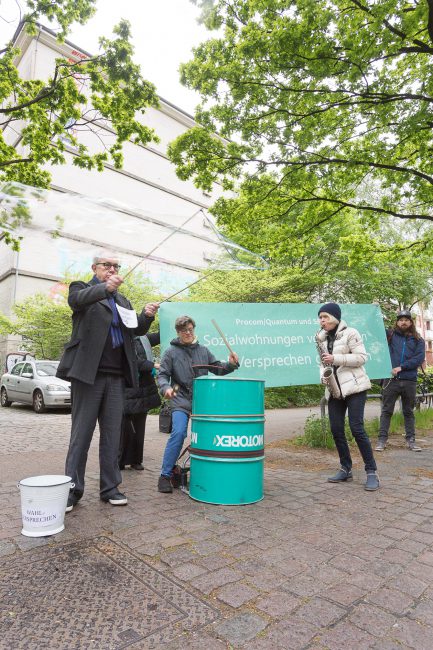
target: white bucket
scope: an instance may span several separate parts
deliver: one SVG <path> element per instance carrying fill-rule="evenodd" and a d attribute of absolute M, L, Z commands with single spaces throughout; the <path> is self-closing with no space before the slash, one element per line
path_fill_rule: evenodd
<path fill-rule="evenodd" d="M 71 481 L 71 477 L 62 475 L 45 475 L 26 478 L 20 481 L 18 485 L 21 495 L 21 504 L 23 527 L 21 533 L 29 537 L 37 537 L 53 535 L 60 532 L 64 529 L 64 519 L 69 490 L 75 486 Z"/>

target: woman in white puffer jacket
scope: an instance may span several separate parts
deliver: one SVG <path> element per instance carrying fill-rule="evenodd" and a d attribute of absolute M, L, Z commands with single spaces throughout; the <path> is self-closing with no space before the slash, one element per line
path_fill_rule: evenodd
<path fill-rule="evenodd" d="M 328 482 L 337 483 L 351 481 L 353 477 L 352 472 L 352 459 L 344 430 L 346 411 L 348 415 L 350 429 L 364 461 L 367 478 L 364 488 L 368 491 L 373 491 L 379 488 L 379 480 L 376 472 L 377 468 L 370 441 L 366 433 L 364 425 L 364 413 L 367 391 L 372 386 L 364 367 L 367 358 L 367 354 L 361 336 L 357 330 L 348 326 L 341 318 L 341 310 L 338 304 L 330 302 L 323 305 L 319 310 L 319 321 L 322 328 L 317 337 L 318 341 L 328 350 L 322 356 L 322 364 L 333 367 L 334 375 L 342 395 L 341 400 L 329 394 L 328 411 L 331 431 L 339 454 L 341 466 L 335 475 L 328 478 Z"/>

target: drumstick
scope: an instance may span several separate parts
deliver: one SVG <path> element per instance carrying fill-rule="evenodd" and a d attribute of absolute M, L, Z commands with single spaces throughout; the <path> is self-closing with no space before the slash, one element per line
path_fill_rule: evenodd
<path fill-rule="evenodd" d="M 224 334 L 214 319 L 211 320 L 211 321 L 214 326 L 215 327 L 222 338 L 223 341 L 231 354 L 233 355 L 235 354 L 227 340 Z"/>

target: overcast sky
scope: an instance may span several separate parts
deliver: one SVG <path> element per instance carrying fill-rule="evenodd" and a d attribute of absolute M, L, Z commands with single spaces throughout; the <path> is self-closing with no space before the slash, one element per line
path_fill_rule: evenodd
<path fill-rule="evenodd" d="M 191 49 L 210 36 L 209 32 L 196 22 L 200 11 L 188 0 L 99 0 L 96 15 L 84 26 L 76 26 L 68 36 L 68 40 L 94 54 L 98 51 L 98 38 L 102 35 L 111 37 L 112 27 L 122 18 L 129 20 L 131 24 L 135 51 L 135 61 L 141 66 L 144 77 L 154 83 L 160 96 L 190 113 L 194 113 L 194 108 L 199 99 L 198 95 L 180 85 L 178 69 L 181 62 L 185 62 L 191 58 Z M 0 26 L 1 42 L 7 41 L 14 32 L 17 23 L 6 23 L 4 19 L 11 20 L 18 18 L 14 0 L 2 0 L 0 4 L 1 21 Z"/>

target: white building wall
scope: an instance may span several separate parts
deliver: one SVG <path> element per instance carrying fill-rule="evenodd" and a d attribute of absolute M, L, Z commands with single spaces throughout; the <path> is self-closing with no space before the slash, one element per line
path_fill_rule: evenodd
<path fill-rule="evenodd" d="M 0 310 L 10 316 L 14 300 L 19 301 L 37 292 L 48 292 L 66 273 L 83 272 L 89 269 L 95 248 L 105 246 L 120 250 L 123 265 L 131 266 L 154 246 L 159 236 L 163 239 L 168 234 L 154 225 L 147 234 L 146 223 L 133 213 L 141 211 L 161 221 L 178 227 L 189 217 L 210 206 L 221 194 L 221 188 L 216 185 L 211 196 L 197 189 L 192 182 L 178 179 L 173 166 L 166 156 L 167 145 L 179 135 L 195 124 L 192 117 L 162 99 L 159 109 L 147 108 L 144 115 L 140 117 L 146 125 L 154 129 L 161 141 L 144 147 L 126 143 L 124 147 L 124 163 L 122 171 L 107 163 L 103 173 L 83 170 L 74 165 L 74 149 L 68 146 L 65 165 L 48 167 L 52 177 L 52 188 L 61 192 L 67 191 L 130 207 L 131 214 L 119 213 L 119 223 L 107 225 L 103 217 L 100 228 L 94 219 L 91 227 L 73 230 L 72 236 L 55 240 L 43 229 L 43 221 L 33 220 L 32 227 L 22 229 L 23 239 L 19 257 L 0 241 Z M 195 280 L 197 270 L 205 267 L 204 255 L 215 253 L 211 232 L 203 226 L 203 217 L 198 214 L 194 220 L 194 228 L 204 239 L 186 238 L 177 233 L 164 248 L 164 252 L 156 251 L 152 259 L 143 262 L 140 268 L 163 292 L 170 292 Z M 22 53 L 17 66 L 24 79 L 47 79 L 53 74 L 56 58 L 62 57 L 75 61 L 88 55 L 69 43 L 59 44 L 49 30 L 42 29 L 34 39 L 21 31 L 15 40 Z M 101 139 L 88 131 L 80 131 L 79 139 L 93 151 L 102 151 Z M 5 132 L 5 138 L 20 149 L 20 124 Z M 107 145 L 113 141 L 113 133 L 101 122 L 99 135 Z M 10 342 L 0 341 L 0 357 L 10 350 Z"/>

